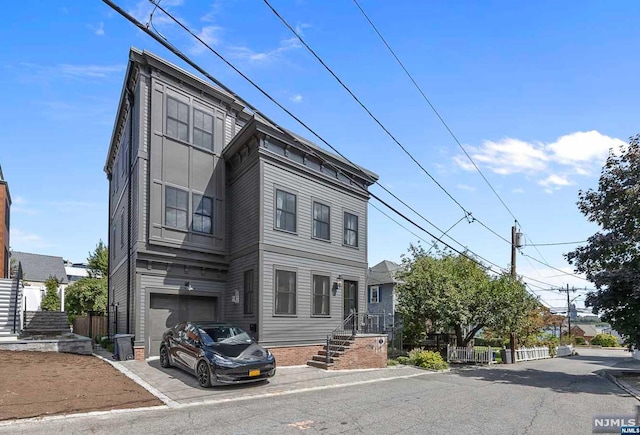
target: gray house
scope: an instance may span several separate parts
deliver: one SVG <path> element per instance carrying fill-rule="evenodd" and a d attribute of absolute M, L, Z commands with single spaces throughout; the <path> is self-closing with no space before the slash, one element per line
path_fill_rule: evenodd
<path fill-rule="evenodd" d="M 320 348 L 329 332 L 340 326 L 351 309 L 366 312 L 367 230 L 368 186 L 378 178 L 374 173 L 353 165 L 302 138 L 249 112 L 234 96 L 148 52 L 132 48 L 105 167 L 109 183 L 109 321 L 110 333 L 134 333 L 136 359 L 157 355 L 162 332 L 180 321 L 208 319 L 231 322 L 246 329 L 263 345 L 271 349 L 281 365 L 305 363 Z"/>
<path fill-rule="evenodd" d="M 384 318 L 384 329 L 388 329 L 392 326 L 397 326 L 400 321 L 395 315 L 396 302 L 395 287 L 398 282 L 396 278 L 396 273 L 403 267 L 391 261 L 385 260 L 369 268 L 367 275 L 367 290 L 368 312 L 371 314 L 384 315 L 380 317 L 375 317 L 372 319 Z"/>

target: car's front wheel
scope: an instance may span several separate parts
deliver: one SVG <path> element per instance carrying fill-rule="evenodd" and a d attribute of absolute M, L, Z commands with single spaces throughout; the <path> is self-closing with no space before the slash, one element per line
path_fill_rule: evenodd
<path fill-rule="evenodd" d="M 171 366 L 171 364 L 167 347 L 163 345 L 160 349 L 160 361 L 161 367 L 166 368 L 172 367 Z"/>
<path fill-rule="evenodd" d="M 208 365 L 205 361 L 200 361 L 197 366 L 196 373 L 199 385 L 204 388 L 211 387 L 212 383 L 211 382 L 211 376 L 210 371 Z"/>

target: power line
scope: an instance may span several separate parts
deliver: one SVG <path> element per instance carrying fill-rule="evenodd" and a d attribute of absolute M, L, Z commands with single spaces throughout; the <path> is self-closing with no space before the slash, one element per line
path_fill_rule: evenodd
<path fill-rule="evenodd" d="M 465 214 L 470 216 L 472 214 L 456 200 L 447 189 L 442 186 L 402 144 L 369 109 L 354 93 L 337 75 L 325 62 L 306 42 L 299 34 L 278 12 L 267 0 L 262 0 L 266 5 L 281 22 L 284 26 L 288 28 L 305 47 L 317 60 L 349 94 L 361 107 L 379 126 L 404 152 L 448 197 L 462 209 Z"/>
<path fill-rule="evenodd" d="M 536 244 L 530 243 L 532 244 L 525 244 L 525 247 L 532 246 L 552 246 L 565 245 L 569 245 L 586 243 L 589 241 L 587 240 L 583 241 L 567 242 L 565 242 L 548 243 Z"/>
<path fill-rule="evenodd" d="M 372 20 L 366 13 L 357 0 L 353 0 L 359 10 L 389 51 L 418 91 L 433 111 L 442 124 L 457 144 L 492 191 L 508 212 L 513 218 L 517 225 L 518 221 L 517 218 L 493 186 L 467 151 L 449 126 L 409 71 L 379 30 Z M 511 244 L 511 242 L 494 231 L 479 221 L 478 222 L 483 226 L 507 243 Z M 548 262 L 537 248 L 538 245 L 532 243 L 528 245 L 534 247 L 544 262 L 548 264 Z M 301 38 L 296 34 L 301 41 Z"/>
<path fill-rule="evenodd" d="M 348 179 L 353 180 L 349 175 L 344 173 L 340 168 L 328 162 L 320 156 L 310 147 L 286 130 L 279 127 L 265 115 L 259 111 L 216 79 L 212 77 L 209 73 L 194 62 L 167 40 L 162 38 L 154 33 L 133 17 L 110 0 L 102 0 L 107 4 L 170 51 L 222 88 L 226 90 L 240 102 L 281 130 L 287 137 L 304 147 L 308 149 L 309 153 L 344 175 Z M 196 39 L 246 80 L 266 97 L 299 123 L 312 134 L 320 140 L 353 166 L 357 166 L 347 158 L 321 136 L 299 118 L 281 104 L 210 46 L 195 34 L 181 22 L 158 4 L 151 0 L 149 0 L 172 20 Z M 484 268 L 491 270 L 495 273 L 503 273 L 507 270 L 466 248 L 465 250 L 498 268 L 501 272 L 496 272 L 473 257 L 455 248 L 419 225 L 376 195 L 356 182 L 354 184 L 398 215 L 416 227 L 432 237 L 453 251 L 464 256 Z M 376 183 L 389 193 L 391 192 L 375 180 L 369 176 L 371 183 Z M 550 286 L 550 284 L 524 276 L 527 278 Z M 449 236 L 447 236 L 463 247 L 462 244 Z"/>
<path fill-rule="evenodd" d="M 387 48 L 416 88 L 431 108 L 437 117 L 454 140 L 464 153 L 504 207 L 517 223 L 518 219 L 516 217 L 489 181 L 469 154 L 448 125 L 422 89 L 386 40 L 370 18 L 359 4 L 357 0 L 353 0 L 357 7 Z"/>
<path fill-rule="evenodd" d="M 521 255 L 528 257 L 537 262 L 544 265 L 545 266 L 569 276 L 580 279 L 585 281 L 590 282 L 589 280 L 578 275 L 567 272 L 543 262 L 529 255 L 522 252 L 521 251 Z"/>

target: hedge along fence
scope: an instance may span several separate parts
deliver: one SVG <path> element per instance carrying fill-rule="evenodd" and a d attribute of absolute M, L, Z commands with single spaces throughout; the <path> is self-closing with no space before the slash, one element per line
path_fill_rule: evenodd
<path fill-rule="evenodd" d="M 76 334 L 89 337 L 93 340 L 97 335 L 103 336 L 107 336 L 107 327 L 108 329 L 107 317 L 101 315 L 99 316 L 78 316 L 73 321 L 73 332 Z"/>

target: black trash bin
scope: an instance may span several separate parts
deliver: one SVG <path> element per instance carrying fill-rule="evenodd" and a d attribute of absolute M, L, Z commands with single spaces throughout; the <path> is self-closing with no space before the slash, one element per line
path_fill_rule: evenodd
<path fill-rule="evenodd" d="M 134 358 L 133 345 L 132 341 L 134 336 L 133 334 L 115 334 L 114 337 L 114 359 L 122 361 L 127 360 L 133 360 Z"/>

